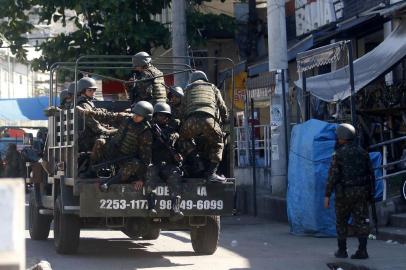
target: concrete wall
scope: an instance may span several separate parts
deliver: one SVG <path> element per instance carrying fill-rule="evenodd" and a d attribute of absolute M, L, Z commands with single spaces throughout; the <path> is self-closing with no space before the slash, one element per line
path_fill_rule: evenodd
<path fill-rule="evenodd" d="M 257 198 L 257 212 L 258 216 L 277 221 L 282 221 L 287 222 L 286 202 L 286 198 L 285 194 L 274 194 L 272 189 L 271 172 L 271 168 L 256 168 L 257 188 L 256 196 Z M 248 168 L 235 168 L 234 170 L 237 186 L 236 205 L 238 213 L 247 214 L 254 214 L 253 201 L 254 196 L 253 191 L 252 168 L 246 167 Z"/>
<path fill-rule="evenodd" d="M 24 192 L 25 188 L 23 179 L 0 179 L 0 228 L 0 269 L 3 270 L 19 269 L 20 270 L 25 269 L 25 234 L 24 236 L 25 222 L 24 218 L 25 216 L 25 199 Z"/>

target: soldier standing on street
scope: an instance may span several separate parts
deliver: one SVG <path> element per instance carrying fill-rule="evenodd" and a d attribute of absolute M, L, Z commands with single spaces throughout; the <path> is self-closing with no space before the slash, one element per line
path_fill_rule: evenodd
<path fill-rule="evenodd" d="M 165 103 L 157 103 L 154 107 L 153 120 L 153 124 L 158 126 L 162 134 L 161 138 L 157 138 L 158 134 L 154 134 L 154 138 L 152 148 L 153 173 L 147 180 L 146 184 L 148 193 L 151 193 L 156 187 L 158 185 L 157 180 L 160 178 L 165 181 L 168 185 L 172 205 L 171 212 L 173 216 L 183 217 L 183 214 L 180 209 L 181 197 L 181 190 L 182 172 L 179 166 L 181 160 L 181 156 L 172 152 L 168 149 L 168 145 L 174 149 L 176 143 L 179 137 L 179 135 L 173 127 L 169 125 L 171 118 L 171 109 L 169 105 Z"/>
<path fill-rule="evenodd" d="M 116 135 L 109 141 L 101 140 L 97 140 L 93 148 L 91 159 L 91 163 L 95 164 L 102 161 L 111 160 L 122 157 L 129 157 L 127 159 L 117 162 L 120 167 L 119 173 L 115 177 L 118 181 L 125 182 L 135 179 L 134 184 L 136 190 L 140 190 L 144 184 L 146 171 L 148 166 L 152 160 L 152 134 L 147 122 L 151 120 L 153 111 L 153 107 L 149 102 L 141 101 L 132 106 L 132 114 L 124 113 L 116 113 L 104 111 L 96 111 L 89 109 L 78 108 L 78 112 L 94 118 L 118 128 Z"/>
<path fill-rule="evenodd" d="M 91 150 L 92 146 L 98 138 L 99 139 L 102 135 L 107 136 L 112 135 L 117 131 L 114 129 L 110 129 L 104 126 L 92 116 L 87 115 L 82 119 L 79 119 L 80 123 L 83 123 L 84 120 L 85 126 L 79 126 L 79 152 L 86 152 Z M 86 110 L 98 111 L 93 102 L 95 92 L 97 89 L 96 81 L 89 77 L 84 77 L 78 81 L 78 87 L 77 91 L 79 96 L 77 100 L 77 106 Z"/>
<path fill-rule="evenodd" d="M 133 104 L 139 101 L 147 101 L 154 105 L 159 102 L 166 102 L 166 90 L 164 85 L 164 81 L 163 74 L 161 71 L 151 64 L 151 57 L 148 53 L 144 52 L 139 52 L 132 57 L 133 66 L 135 71 L 134 76 L 131 80 L 134 80 L 134 85 L 129 94 L 130 95 L 130 99 Z M 141 80 L 138 82 L 136 81 Z"/>
<path fill-rule="evenodd" d="M 367 152 L 354 142 L 356 135 L 355 128 L 349 124 L 341 124 L 336 128 L 337 142 L 337 147 L 332 160 L 331 166 L 329 170 L 328 182 L 326 188 L 324 205 L 327 209 L 330 204 L 330 197 L 333 191 L 335 191 L 336 228 L 337 232 L 338 249 L 335 253 L 336 258 L 348 258 L 346 242 L 348 222 L 351 215 L 359 242 L 359 247 L 355 254 L 350 257 L 353 259 L 364 259 L 368 258 L 367 247 L 367 238 L 369 234 L 369 224 L 368 201 L 373 199 L 375 178 L 370 158 Z"/>
<path fill-rule="evenodd" d="M 194 146 L 190 143 L 193 139 L 197 142 L 197 147 L 201 148 L 202 141 L 206 142 L 205 150 L 200 157 L 208 161 L 208 165 L 205 169 L 205 176 L 209 181 L 216 182 L 224 182 L 225 178 L 216 174 L 220 161 L 221 163 L 224 145 L 223 140 L 223 133 L 219 123 L 227 123 L 229 117 L 227 108 L 219 90 L 216 86 L 208 82 L 206 74 L 201 71 L 196 71 L 191 74 L 190 84 L 186 87 L 183 108 L 185 121 L 182 124 L 180 132 L 180 141 L 186 156 L 194 151 Z"/>
<path fill-rule="evenodd" d="M 21 154 L 17 151 L 17 145 L 13 143 L 9 143 L 5 158 L 5 174 L 4 172 L 5 177 L 15 178 L 16 177 L 21 177 L 25 172 L 23 167 Z"/>

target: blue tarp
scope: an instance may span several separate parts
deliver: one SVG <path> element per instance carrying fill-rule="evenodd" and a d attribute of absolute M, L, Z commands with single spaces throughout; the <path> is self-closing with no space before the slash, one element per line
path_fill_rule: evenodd
<path fill-rule="evenodd" d="M 44 114 L 44 109 L 48 107 L 49 102 L 49 98 L 45 96 L 30 98 L 10 99 L 0 99 L 0 119 L 3 120 L 13 121 L 20 120 L 47 120 L 47 118 Z M 59 100 L 58 102 L 55 104 L 59 104 Z"/>
<path fill-rule="evenodd" d="M 330 209 L 324 209 L 323 203 L 328 171 L 334 149 L 336 136 L 335 135 L 336 124 L 331 124 L 313 119 L 294 127 L 292 132 L 289 159 L 288 180 L 287 203 L 288 218 L 292 233 L 302 235 L 327 236 L 336 236 L 335 224 L 334 199 L 333 197 Z M 381 153 L 370 153 L 371 159 L 375 168 L 379 167 L 382 162 Z M 383 188 L 382 179 L 376 182 L 376 195 L 378 199 L 382 197 Z M 381 176 L 381 170 L 376 168 L 375 175 Z"/>

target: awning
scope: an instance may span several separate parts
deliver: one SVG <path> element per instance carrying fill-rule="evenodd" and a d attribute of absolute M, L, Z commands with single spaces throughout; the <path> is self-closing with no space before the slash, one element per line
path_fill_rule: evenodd
<path fill-rule="evenodd" d="M 389 70 L 406 56 L 406 23 L 403 22 L 379 45 L 373 50 L 354 61 L 354 71 L 355 91 L 358 91 L 383 74 Z M 347 64 L 345 67 L 330 73 L 320 75 L 308 78 L 306 78 L 306 89 L 313 95 L 322 100 L 329 102 L 333 102 L 344 99 L 350 96 L 351 93 L 349 79 L 349 68 Z M 297 87 L 302 88 L 302 79 L 295 81 Z"/>
<path fill-rule="evenodd" d="M 0 99 L 0 121 L 4 121 L 11 122 L 9 121 L 43 120 L 47 120 L 47 118 L 44 114 L 44 110 L 48 107 L 49 102 L 49 98 L 45 96 L 40 97 L 29 98 L 11 99 Z"/>

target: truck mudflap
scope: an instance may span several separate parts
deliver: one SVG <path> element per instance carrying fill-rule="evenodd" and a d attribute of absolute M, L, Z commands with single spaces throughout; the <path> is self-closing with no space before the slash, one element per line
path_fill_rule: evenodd
<path fill-rule="evenodd" d="M 147 217 L 148 213 L 147 198 L 146 200 L 145 189 L 136 192 L 131 184 L 120 184 L 112 185 L 108 192 L 101 192 L 97 183 L 82 183 L 80 185 L 80 217 Z M 201 181 L 186 181 L 182 184 L 181 209 L 185 216 L 227 215 L 232 215 L 234 208 L 235 182 L 234 179 L 230 179 L 227 183 L 205 183 Z M 157 217 L 165 217 L 170 216 L 171 200 L 168 187 L 163 183 L 155 189 L 156 197 L 156 205 Z"/>

